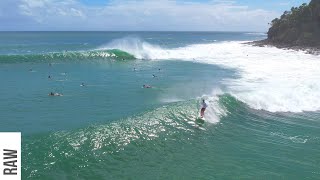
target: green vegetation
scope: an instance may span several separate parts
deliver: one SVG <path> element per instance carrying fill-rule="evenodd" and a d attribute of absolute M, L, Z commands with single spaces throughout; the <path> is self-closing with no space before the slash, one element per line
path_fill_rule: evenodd
<path fill-rule="evenodd" d="M 279 44 L 285 44 L 295 46 L 320 46 L 320 0 L 313 0 L 308 4 L 304 3 L 299 7 L 292 7 L 290 11 L 285 11 L 281 17 L 275 19 L 271 22 L 271 26 L 268 32 L 268 41 L 272 43 Z"/>

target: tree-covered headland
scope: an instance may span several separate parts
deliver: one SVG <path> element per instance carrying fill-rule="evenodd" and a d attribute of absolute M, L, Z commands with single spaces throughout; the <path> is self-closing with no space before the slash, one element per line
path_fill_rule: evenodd
<path fill-rule="evenodd" d="M 304 3 L 299 7 L 292 7 L 290 11 L 285 11 L 281 17 L 276 19 L 272 20 L 270 30 L 269 28 L 267 43 L 271 43 L 277 45 L 296 46 L 309 47 L 313 47 L 320 46 L 320 0 L 312 0 L 309 4 Z"/>

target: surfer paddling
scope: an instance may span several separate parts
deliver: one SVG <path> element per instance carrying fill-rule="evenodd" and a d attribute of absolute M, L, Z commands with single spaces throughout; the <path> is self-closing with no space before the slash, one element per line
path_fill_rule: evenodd
<path fill-rule="evenodd" d="M 204 99 L 202 99 L 201 108 L 200 115 L 202 119 L 204 117 L 204 113 L 207 107 L 207 105 Z"/>
<path fill-rule="evenodd" d="M 148 85 L 143 85 L 143 88 L 152 88 L 152 86 Z"/>
<path fill-rule="evenodd" d="M 63 94 L 55 93 L 51 92 L 47 95 L 50 96 L 63 96 Z"/>

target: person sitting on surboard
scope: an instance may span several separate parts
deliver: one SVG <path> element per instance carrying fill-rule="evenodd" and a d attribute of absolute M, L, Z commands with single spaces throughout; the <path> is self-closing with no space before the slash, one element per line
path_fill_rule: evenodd
<path fill-rule="evenodd" d="M 152 86 L 148 85 L 143 85 L 143 88 L 152 88 Z"/>
<path fill-rule="evenodd" d="M 63 94 L 55 93 L 51 92 L 47 95 L 50 96 L 63 96 Z"/>

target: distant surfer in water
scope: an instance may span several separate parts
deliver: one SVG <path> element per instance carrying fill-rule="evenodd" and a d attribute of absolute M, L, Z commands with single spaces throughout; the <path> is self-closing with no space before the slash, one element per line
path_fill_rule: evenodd
<path fill-rule="evenodd" d="M 152 88 L 152 86 L 148 85 L 143 85 L 143 88 Z"/>
<path fill-rule="evenodd" d="M 50 92 L 48 95 L 51 96 L 64 96 L 62 94 Z"/>
<path fill-rule="evenodd" d="M 207 107 L 207 105 L 204 99 L 203 98 L 201 105 L 201 110 L 200 115 L 202 119 L 204 117 L 204 113 Z"/>

